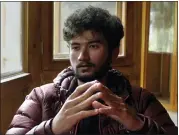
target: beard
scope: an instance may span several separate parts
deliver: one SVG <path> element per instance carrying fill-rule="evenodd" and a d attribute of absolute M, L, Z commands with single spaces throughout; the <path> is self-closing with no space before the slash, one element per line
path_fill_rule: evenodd
<path fill-rule="evenodd" d="M 81 75 L 77 69 L 78 69 L 78 65 L 75 72 L 74 70 L 75 76 L 76 78 L 85 83 L 88 82 L 95 80 L 100 80 L 105 76 L 109 69 L 111 69 L 111 68 L 110 64 L 108 60 L 106 60 L 106 62 L 102 65 L 100 66 L 98 70 L 93 73 L 92 75 L 87 75 L 85 76 Z M 95 64 L 89 63 L 89 65 L 94 67 L 94 69 L 96 65 Z"/>

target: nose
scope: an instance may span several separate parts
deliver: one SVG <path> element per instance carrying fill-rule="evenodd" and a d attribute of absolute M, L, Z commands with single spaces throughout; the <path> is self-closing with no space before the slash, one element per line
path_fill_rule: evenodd
<path fill-rule="evenodd" d="M 89 58 L 89 53 L 87 49 L 82 49 L 78 57 L 78 60 L 81 61 L 89 61 L 90 57 Z"/>

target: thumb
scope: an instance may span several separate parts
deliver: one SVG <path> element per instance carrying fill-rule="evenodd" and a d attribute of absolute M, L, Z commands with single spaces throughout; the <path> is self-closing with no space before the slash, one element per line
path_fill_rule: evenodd
<path fill-rule="evenodd" d="M 102 108 L 106 108 L 108 106 L 106 106 L 101 103 L 97 101 L 94 101 L 92 104 L 93 108 L 97 109 Z"/>

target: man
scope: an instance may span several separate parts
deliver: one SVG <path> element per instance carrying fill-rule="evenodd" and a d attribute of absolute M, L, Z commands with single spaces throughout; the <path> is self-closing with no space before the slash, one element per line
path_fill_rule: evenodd
<path fill-rule="evenodd" d="M 54 79 L 54 83 L 43 85 L 32 90 L 18 110 L 12 121 L 7 134 L 90 134 L 99 134 L 101 135 L 112 134 L 177 134 L 177 128 L 171 120 L 167 112 L 153 95 L 148 91 L 141 88 L 132 87 L 127 79 L 118 71 L 111 68 L 112 60 L 117 57 L 120 40 L 124 37 L 123 27 L 119 18 L 115 16 L 110 15 L 108 11 L 102 9 L 89 6 L 89 7 L 75 12 L 67 18 L 63 31 L 64 39 L 68 42 L 70 50 L 70 58 L 71 66 L 65 69 Z"/>

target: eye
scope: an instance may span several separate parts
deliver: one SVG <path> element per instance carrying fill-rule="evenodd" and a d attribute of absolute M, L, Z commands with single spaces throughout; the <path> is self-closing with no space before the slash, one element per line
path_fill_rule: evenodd
<path fill-rule="evenodd" d="M 90 48 L 96 49 L 99 48 L 99 45 L 97 44 L 93 44 L 89 45 L 89 49 Z"/>
<path fill-rule="evenodd" d="M 71 49 L 76 51 L 80 49 L 80 47 L 78 46 L 72 46 Z"/>

